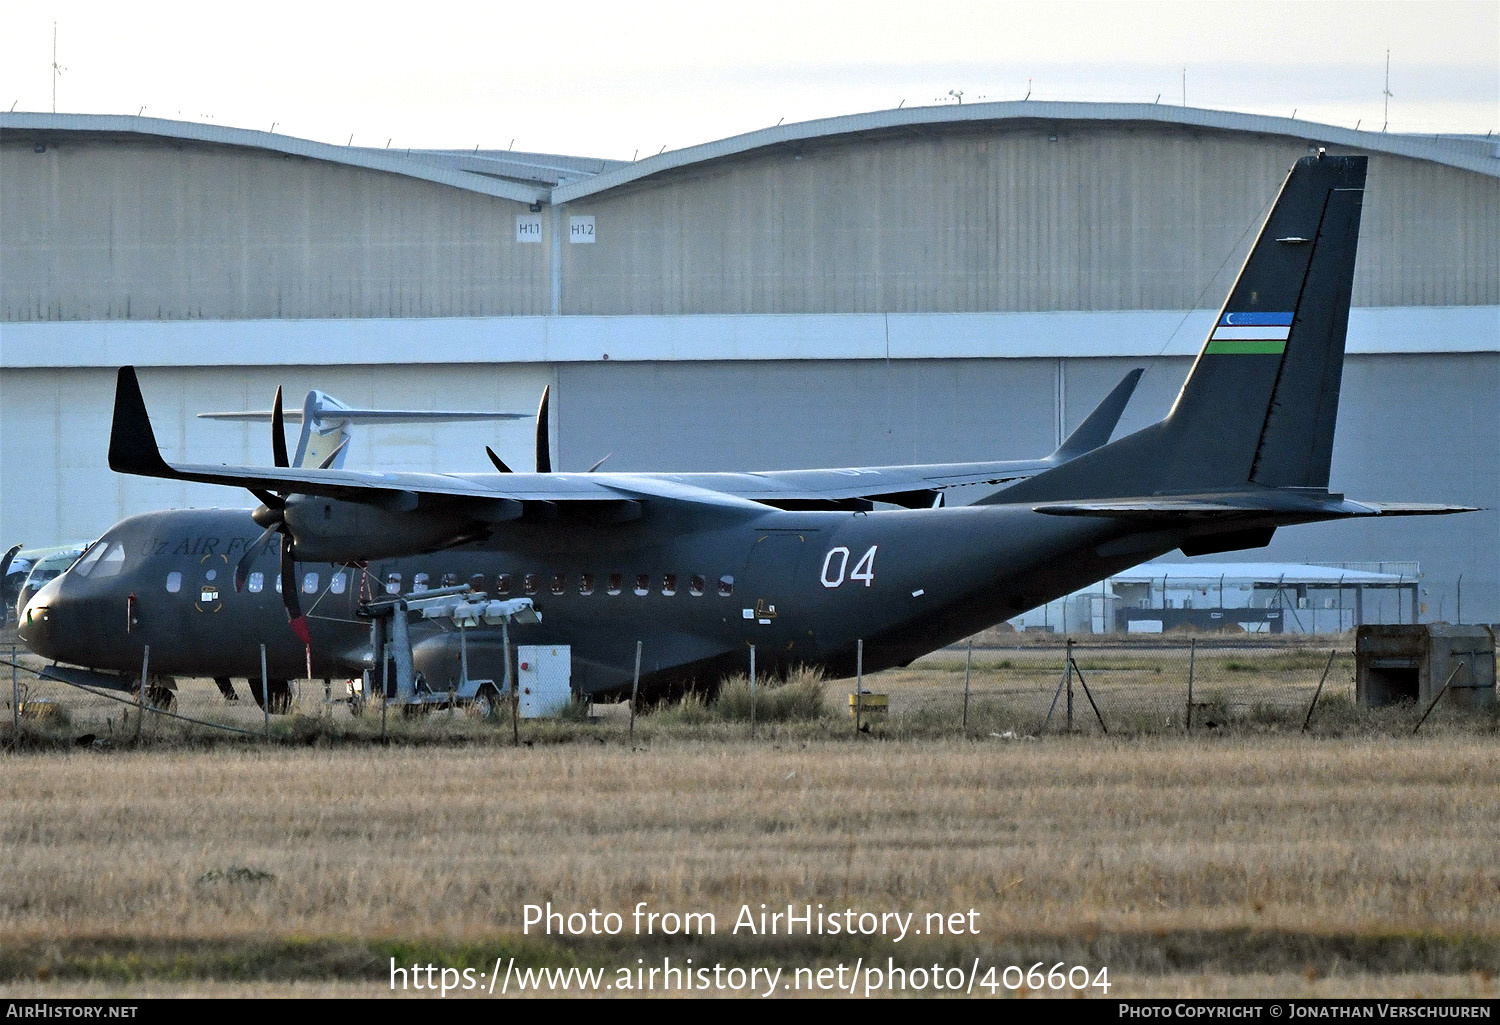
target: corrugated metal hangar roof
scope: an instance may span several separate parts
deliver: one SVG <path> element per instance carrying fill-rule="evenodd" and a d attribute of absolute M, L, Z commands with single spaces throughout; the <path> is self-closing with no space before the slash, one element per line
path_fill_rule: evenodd
<path fill-rule="evenodd" d="M 1090 122 L 1151 125 L 1276 136 L 1416 159 L 1500 178 L 1500 140 L 1464 135 L 1408 135 L 1356 130 L 1294 119 L 1158 104 L 1017 101 L 893 109 L 776 126 L 631 162 L 503 151 L 391 150 L 332 145 L 270 132 L 128 115 L 58 114 L 22 112 L 0 113 L 0 132 L 67 132 L 136 135 L 260 149 L 401 175 L 525 203 L 564 203 L 596 195 L 661 173 L 759 150 L 854 135 L 940 129 L 988 123 Z"/>

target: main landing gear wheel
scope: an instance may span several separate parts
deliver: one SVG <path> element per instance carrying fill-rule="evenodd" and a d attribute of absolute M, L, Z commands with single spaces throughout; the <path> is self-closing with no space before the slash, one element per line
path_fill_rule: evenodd
<path fill-rule="evenodd" d="M 289 681 L 282 679 L 269 679 L 266 683 L 269 699 L 269 710 L 271 714 L 287 714 L 290 710 L 292 702 L 292 695 Z M 250 680 L 249 687 L 258 707 L 266 708 L 261 692 L 261 680 Z"/>
<path fill-rule="evenodd" d="M 474 697 L 471 707 L 475 715 L 481 718 L 489 719 L 497 717 L 504 706 L 500 694 L 496 688 L 488 684 L 481 687 Z"/>
<path fill-rule="evenodd" d="M 230 678 L 226 677 L 216 677 L 214 682 L 226 701 L 231 702 L 238 702 L 238 697 Z"/>

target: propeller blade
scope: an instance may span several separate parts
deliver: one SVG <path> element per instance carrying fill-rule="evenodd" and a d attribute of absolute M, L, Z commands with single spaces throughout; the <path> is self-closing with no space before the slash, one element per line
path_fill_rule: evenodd
<path fill-rule="evenodd" d="M 490 447 L 486 446 L 485 450 L 487 455 L 492 463 L 500 473 L 511 473 L 512 471 Z"/>
<path fill-rule="evenodd" d="M 586 471 L 591 473 L 597 471 L 608 459 L 612 457 L 613 453 L 609 453 L 604 457 L 597 461 Z"/>
<path fill-rule="evenodd" d="M 550 385 L 544 387 L 537 416 L 535 448 L 535 472 L 540 473 L 552 473 L 552 464 L 550 456 L 549 429 L 549 420 L 548 416 Z"/>
<path fill-rule="evenodd" d="M 289 466 L 289 462 L 284 431 L 284 421 L 282 395 L 282 388 L 278 386 L 273 404 L 272 417 L 272 436 L 273 460 L 276 467 L 284 468 Z"/>
<path fill-rule="evenodd" d="M 261 501 L 268 510 L 279 513 L 285 506 L 285 499 L 271 492 L 254 488 L 249 488 L 252 494 Z"/>
<path fill-rule="evenodd" d="M 298 584 L 291 542 L 287 536 L 283 534 L 281 545 L 281 586 L 282 597 L 292 631 L 306 646 L 310 646 L 310 636 L 306 620 L 301 611 L 298 596 Z"/>
<path fill-rule="evenodd" d="M 0 581 L 8 574 L 9 568 L 16 555 L 23 548 L 23 544 L 18 544 L 10 548 L 0 562 Z"/>
<path fill-rule="evenodd" d="M 234 584 L 236 593 L 242 592 L 251 566 L 263 553 L 264 547 L 273 533 L 277 531 L 280 523 L 272 523 L 252 545 L 248 547 L 245 554 L 237 564 L 234 576 Z"/>
<path fill-rule="evenodd" d="M 346 436 L 343 441 L 321 462 L 319 469 L 328 469 L 349 444 L 350 438 Z"/>

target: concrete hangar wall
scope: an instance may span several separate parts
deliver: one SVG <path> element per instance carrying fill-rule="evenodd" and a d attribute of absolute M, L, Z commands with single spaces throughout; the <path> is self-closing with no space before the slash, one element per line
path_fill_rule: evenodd
<path fill-rule="evenodd" d="M 0 114 L 0 538 L 37 543 L 92 535 L 125 514 L 156 507 L 240 503 L 221 490 L 116 478 L 103 465 L 113 367 L 138 363 L 168 457 L 207 461 L 264 460 L 266 429 L 194 421 L 204 408 L 264 407 L 278 382 L 293 396 L 314 385 L 361 403 L 525 409 L 552 382 L 555 442 L 562 467 L 581 468 L 609 452 L 615 469 L 759 468 L 1025 456 L 1047 451 L 1130 366 L 1150 367 L 1121 430 L 1147 424 L 1166 411 L 1287 167 L 1315 147 L 1372 156 L 1332 485 L 1360 498 L 1457 501 L 1487 508 L 1463 517 L 1291 528 L 1253 557 L 1301 561 L 1420 560 L 1432 615 L 1451 614 L 1461 573 L 1465 619 L 1500 617 L 1500 152 L 1490 140 L 1389 136 L 1279 119 L 1150 105 L 1008 103 L 879 112 L 767 130 L 630 163 L 531 154 L 362 150 L 233 129 L 126 117 Z M 524 425 L 375 429 L 353 458 L 381 469 L 483 470 L 486 442 L 515 465 L 530 461 Z"/>

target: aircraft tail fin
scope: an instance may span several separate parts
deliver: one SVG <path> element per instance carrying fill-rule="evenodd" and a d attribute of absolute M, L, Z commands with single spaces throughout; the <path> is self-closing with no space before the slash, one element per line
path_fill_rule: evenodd
<path fill-rule="evenodd" d="M 1367 158 L 1320 156 L 1303 158 L 1292 171 L 1167 421 L 1175 434 L 1204 438 L 1207 458 L 1222 459 L 1251 482 L 1270 487 L 1327 488 L 1336 420 Z"/>
<path fill-rule="evenodd" d="M 1051 458 L 1059 462 L 1067 461 L 1107 444 L 1145 369 L 1137 368 L 1128 373 L 1086 418 L 1067 437 Z"/>
<path fill-rule="evenodd" d="M 1362 155 L 1303 157 L 1293 167 L 1169 415 L 1158 423 L 993 496 L 1003 502 L 1219 491 L 1251 487 L 1327 489 L 1367 161 Z"/>

